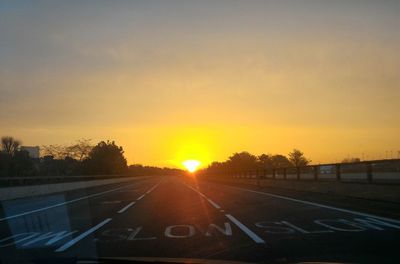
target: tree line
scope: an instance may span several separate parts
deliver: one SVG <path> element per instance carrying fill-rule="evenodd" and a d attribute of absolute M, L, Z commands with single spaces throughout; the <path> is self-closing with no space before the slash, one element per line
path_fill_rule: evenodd
<path fill-rule="evenodd" d="M 90 175 L 129 175 L 136 176 L 145 175 L 178 174 L 180 170 L 173 169 L 152 167 L 139 165 L 134 165 L 128 166 L 124 154 L 124 150 L 113 141 L 101 141 L 92 146 L 90 139 L 81 139 L 70 145 L 47 145 L 41 147 L 41 156 L 38 158 L 32 158 L 27 151 L 21 148 L 21 141 L 9 136 L 1 137 L 0 156 L 0 176 L 4 177 L 21 176 L 55 176 Z"/>
<path fill-rule="evenodd" d="M 303 152 L 297 149 L 295 149 L 286 156 L 279 154 L 272 155 L 270 154 L 262 154 L 257 156 L 245 151 L 232 154 L 226 161 L 222 162 L 215 162 L 211 163 L 208 167 L 198 172 L 200 175 L 205 174 L 213 175 L 218 174 L 236 173 L 241 172 L 249 171 L 262 170 L 277 168 L 300 167 L 307 165 L 312 161 L 305 157 Z"/>

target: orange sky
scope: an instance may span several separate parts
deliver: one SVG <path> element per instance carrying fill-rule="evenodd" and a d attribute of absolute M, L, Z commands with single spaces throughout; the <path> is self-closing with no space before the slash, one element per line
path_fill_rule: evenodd
<path fill-rule="evenodd" d="M 162 166 L 179 166 L 183 159 L 200 159 L 205 165 L 213 160 L 224 160 L 233 152 L 246 150 L 255 154 L 268 153 L 287 153 L 294 148 L 299 148 L 316 163 L 338 161 L 349 155 L 368 158 L 383 158 L 388 154 L 396 157 L 400 147 L 400 53 L 399 18 L 400 4 L 396 1 L 331 1 L 212 1 L 142 1 L 118 6 L 101 3 L 92 6 L 69 3 L 62 3 L 32 6 L 19 3 L 0 5 L 0 40 L 0 135 L 12 135 L 22 140 L 25 145 L 68 144 L 79 138 L 90 138 L 94 141 L 110 139 L 123 146 L 129 163 L 139 163 Z"/>

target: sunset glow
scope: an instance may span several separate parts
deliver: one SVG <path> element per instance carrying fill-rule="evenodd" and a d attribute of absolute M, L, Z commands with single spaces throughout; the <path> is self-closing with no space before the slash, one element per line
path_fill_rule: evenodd
<path fill-rule="evenodd" d="M 197 160 L 187 160 L 182 163 L 188 171 L 192 173 L 196 171 L 199 166 L 200 166 L 201 162 Z"/>
<path fill-rule="evenodd" d="M 400 157 L 400 88 L 400 62 L 398 24 L 398 1 L 369 1 L 365 5 L 357 1 L 321 1 L 320 5 L 311 1 L 235 1 L 235 5 L 229 1 L 188 1 L 183 4 L 178 1 L 129 1 L 117 4 L 101 3 L 89 5 L 60 1 L 60 6 L 37 3 L 35 9 L 29 4 L 10 1 L 1 13 L 0 82 L 0 123 L 2 135 L 11 135 L 22 140 L 24 145 L 68 144 L 80 138 L 90 138 L 94 142 L 110 139 L 123 146 L 128 163 L 182 168 L 182 160 L 198 158 L 205 167 L 213 161 L 222 161 L 236 151 L 248 151 L 252 153 L 287 153 L 295 147 L 305 152 L 316 163 L 339 161 L 348 156 L 381 159 L 387 157 Z"/>

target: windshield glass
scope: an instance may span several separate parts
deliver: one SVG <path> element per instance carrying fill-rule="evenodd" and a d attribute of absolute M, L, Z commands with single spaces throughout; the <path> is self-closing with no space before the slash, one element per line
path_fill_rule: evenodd
<path fill-rule="evenodd" d="M 331 262 L 338 263 L 399 263 L 397 248 L 400 242 L 400 33 L 400 1 L 377 1 L 270 0 L 261 1 L 217 0 L 69 1 L 0 1 L 0 263 L 118 262 L 227 263 L 235 262 L 268 263 Z"/>

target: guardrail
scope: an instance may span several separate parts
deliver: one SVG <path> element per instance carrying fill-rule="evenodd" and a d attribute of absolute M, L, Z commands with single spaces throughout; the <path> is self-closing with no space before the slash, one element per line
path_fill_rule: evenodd
<path fill-rule="evenodd" d="M 342 163 L 322 164 L 299 167 L 274 168 L 250 170 L 231 172 L 230 175 L 234 178 L 250 178 L 259 180 L 262 179 L 301 180 L 328 181 L 378 183 L 400 183 L 400 159 L 392 159 L 390 160 L 378 160 L 349 163 Z"/>
<path fill-rule="evenodd" d="M 37 177 L 33 176 L 29 177 L 0 177 L 0 187 L 16 186 L 31 185 L 36 185 L 54 183 L 68 182 L 81 181 L 96 180 L 116 178 L 132 177 L 134 176 L 122 175 L 81 175 L 77 176 L 50 176 L 42 177 L 44 176 Z"/>

